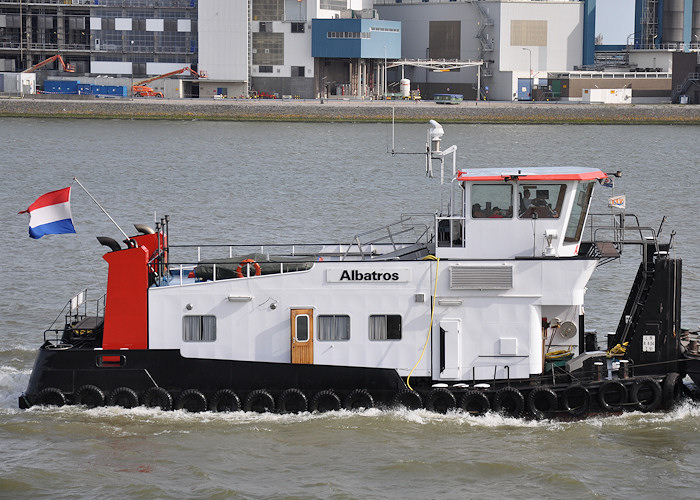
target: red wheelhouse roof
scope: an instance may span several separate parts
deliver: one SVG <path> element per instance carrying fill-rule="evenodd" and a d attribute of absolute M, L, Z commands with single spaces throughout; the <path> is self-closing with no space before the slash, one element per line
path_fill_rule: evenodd
<path fill-rule="evenodd" d="M 476 168 L 468 170 L 462 170 L 457 172 L 457 180 L 462 181 L 502 181 L 516 178 L 523 181 L 581 181 L 601 179 L 608 176 L 598 169 L 582 167 L 565 166 L 563 167 L 542 167 L 508 168 L 504 169 L 494 168 Z"/>

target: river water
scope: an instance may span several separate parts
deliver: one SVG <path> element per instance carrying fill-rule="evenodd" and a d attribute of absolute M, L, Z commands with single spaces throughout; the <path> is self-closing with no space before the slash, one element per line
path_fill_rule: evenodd
<path fill-rule="evenodd" d="M 171 215 L 170 236 L 173 243 L 349 242 L 354 234 L 397 220 L 402 212 L 434 212 L 440 205 L 439 180 L 425 178 L 423 158 L 417 155 L 390 155 L 391 128 L 380 124 L 288 124 L 166 121 L 2 119 L 0 125 L 2 143 L 0 217 L 5 236 L 0 240 L 3 268 L 0 297 L 0 498 L 107 498 L 547 498 L 697 498 L 700 487 L 700 404 L 687 402 L 669 414 L 631 414 L 576 422 L 532 422 L 495 416 L 436 415 L 423 411 L 340 412 L 320 415 L 192 414 L 142 409 L 17 408 L 17 396 L 24 390 L 42 335 L 71 296 L 88 286 L 93 300 L 103 293 L 106 268 L 96 236 L 122 236 L 76 184 L 71 201 L 77 235 L 51 235 L 35 241 L 27 236 L 27 215 L 15 215 L 45 192 L 68 186 L 75 175 L 129 234 L 133 223 L 152 223 L 155 216 Z M 684 259 L 683 325 L 690 328 L 700 324 L 700 175 L 700 126 L 572 126 L 446 125 L 443 146 L 458 145 L 458 168 L 548 165 L 579 165 L 624 172 L 613 193 L 627 195 L 627 211 L 638 214 L 643 225 L 658 227 L 662 216 L 668 216 L 662 239 L 676 229 L 675 252 Z M 640 257 L 631 249 L 619 260 L 598 269 L 586 295 L 586 327 L 598 329 L 601 337 L 615 328 Z M 423 152 L 428 125 L 396 125 L 395 150 L 401 152 Z M 599 187 L 594 211 L 603 211 L 611 190 Z"/>

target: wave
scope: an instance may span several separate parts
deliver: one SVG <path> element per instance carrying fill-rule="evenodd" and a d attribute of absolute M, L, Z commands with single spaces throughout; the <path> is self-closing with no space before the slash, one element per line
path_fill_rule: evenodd
<path fill-rule="evenodd" d="M 184 410 L 162 411 L 156 408 L 139 407 L 131 409 L 116 407 L 102 407 L 90 409 L 80 406 L 46 407 L 33 407 L 27 410 L 17 410 L 17 398 L 28 377 L 28 373 L 0 367 L 0 414 L 15 414 L 24 412 L 35 417 L 60 417 L 70 421 L 93 421 L 115 425 L 132 423 L 151 424 L 160 429 L 157 433 L 190 432 L 193 424 L 225 429 L 236 426 L 257 432 L 263 432 L 283 426 L 311 423 L 327 426 L 346 428 L 370 426 L 412 428 L 432 427 L 436 429 L 462 427 L 473 429 L 535 429 L 564 431 L 582 429 L 626 430 L 671 425 L 692 425 L 700 415 L 700 402 L 685 400 L 671 411 L 651 413 L 632 412 L 615 415 L 600 415 L 581 420 L 537 420 L 507 417 L 492 411 L 482 416 L 475 416 L 459 411 L 451 411 L 446 414 L 434 413 L 424 409 L 417 410 L 397 409 L 372 409 L 356 411 L 343 410 L 324 413 L 277 414 L 273 413 L 236 412 L 216 413 L 212 412 L 190 413 Z"/>

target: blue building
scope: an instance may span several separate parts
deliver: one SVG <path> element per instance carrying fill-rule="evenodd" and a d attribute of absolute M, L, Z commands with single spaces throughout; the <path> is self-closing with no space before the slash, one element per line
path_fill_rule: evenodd
<path fill-rule="evenodd" d="M 354 18 L 342 19 L 312 19 L 312 57 L 316 60 L 317 69 L 316 73 L 323 96 L 351 96 L 362 98 L 372 95 L 383 95 L 387 88 L 385 82 L 385 62 L 401 58 L 401 23 L 396 21 L 387 21 L 375 19 Z"/>

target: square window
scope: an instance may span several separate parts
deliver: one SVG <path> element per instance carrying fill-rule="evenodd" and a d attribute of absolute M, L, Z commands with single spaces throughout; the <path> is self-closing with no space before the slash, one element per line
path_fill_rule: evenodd
<path fill-rule="evenodd" d="M 192 316 L 183 316 L 183 342 L 212 342 L 216 341 L 216 317 L 209 315 L 192 315 Z"/>
<path fill-rule="evenodd" d="M 401 340 L 401 315 L 372 315 L 369 319 L 369 338 L 374 341 L 391 340 Z"/>
<path fill-rule="evenodd" d="M 350 317 L 346 315 L 318 315 L 318 341 L 345 341 L 350 339 Z"/>

